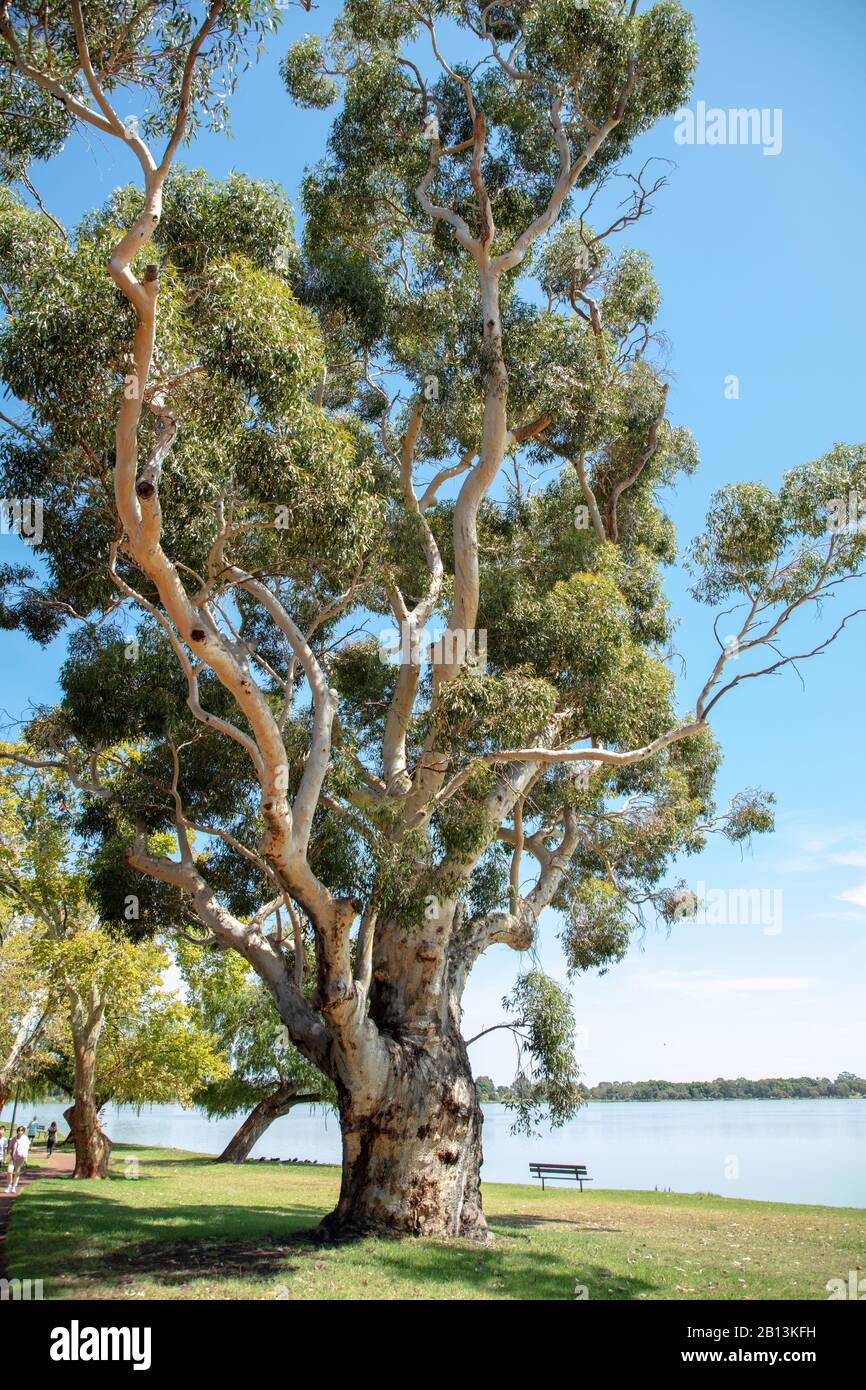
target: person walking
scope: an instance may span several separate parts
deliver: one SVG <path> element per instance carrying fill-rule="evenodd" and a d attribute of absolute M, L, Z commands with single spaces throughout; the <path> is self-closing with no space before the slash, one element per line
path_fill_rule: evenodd
<path fill-rule="evenodd" d="M 0 1125 L 0 1167 L 1 1169 L 5 1160 L 8 1143 L 6 1132 L 5 1125 Z"/>
<path fill-rule="evenodd" d="M 36 1115 L 34 1115 L 31 1120 L 26 1132 L 31 1144 L 34 1143 L 38 1135 L 39 1127 Z"/>
<path fill-rule="evenodd" d="M 16 1193 L 20 1176 L 30 1152 L 30 1140 L 23 1126 L 19 1126 L 10 1150 L 9 1181 L 6 1191 L 7 1195 Z"/>
<path fill-rule="evenodd" d="M 47 1131 L 46 1146 L 46 1151 L 48 1158 L 50 1158 L 56 1143 L 58 1126 L 56 1121 L 52 1121 Z"/>

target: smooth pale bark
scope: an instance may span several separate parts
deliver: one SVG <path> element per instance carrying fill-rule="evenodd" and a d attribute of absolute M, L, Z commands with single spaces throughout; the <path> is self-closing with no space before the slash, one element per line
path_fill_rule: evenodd
<path fill-rule="evenodd" d="M 26 1012 L 18 1028 L 8 1055 L 0 1068 L 0 1112 L 4 1106 L 17 1072 L 34 1048 L 41 1035 L 51 1007 L 50 1004 L 33 1004 Z"/>
<path fill-rule="evenodd" d="M 294 1106 L 303 1103 L 311 1103 L 321 1100 L 320 1095 L 299 1092 L 297 1087 L 291 1083 L 283 1083 L 270 1095 L 262 1099 L 244 1120 L 223 1151 L 215 1161 L 222 1162 L 242 1163 L 246 1160 L 254 1146 L 275 1120 L 289 1113 Z"/>

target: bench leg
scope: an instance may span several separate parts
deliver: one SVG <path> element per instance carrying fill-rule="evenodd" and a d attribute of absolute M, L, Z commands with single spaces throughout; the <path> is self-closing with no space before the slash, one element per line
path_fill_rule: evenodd
<path fill-rule="evenodd" d="M 580 1185 L 580 1189 L 581 1193 L 583 1191 L 582 1180 L 578 1179 Z"/>
<path fill-rule="evenodd" d="M 545 1188 L 545 1180 L 543 1176 L 542 1178 L 542 1190 L 546 1189 Z"/>

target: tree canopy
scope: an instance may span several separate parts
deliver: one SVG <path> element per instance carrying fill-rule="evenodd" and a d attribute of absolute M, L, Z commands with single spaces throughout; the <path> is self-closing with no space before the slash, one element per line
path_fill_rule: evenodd
<path fill-rule="evenodd" d="M 554 909 L 572 973 L 617 961 L 648 910 L 671 922 L 684 916 L 683 886 L 666 881 L 674 860 L 718 829 L 735 843 L 772 825 L 771 798 L 749 790 L 719 809 L 712 791 L 720 757 L 709 719 L 719 699 L 832 644 L 849 613 L 800 650 L 803 617 L 860 572 L 866 535 L 827 526 L 833 500 L 866 483 L 866 448 L 839 444 L 817 462 L 794 465 L 780 488 L 740 482 L 721 489 L 689 554 L 697 599 L 737 610 L 737 629 L 696 689 L 678 691 L 664 569 L 678 558 L 670 488 L 699 461 L 689 430 L 671 419 L 658 328 L 660 294 L 647 256 L 616 239 L 648 212 L 666 177 L 652 165 L 628 169 L 631 142 L 687 99 L 697 56 L 690 17 L 677 2 L 519 0 L 513 4 L 348 0 L 331 30 L 290 47 L 281 71 L 297 106 L 336 106 L 326 153 L 305 178 L 301 242 L 282 191 L 238 173 L 221 183 L 175 158 L 200 123 L 224 120 L 220 90 L 278 15 L 272 4 L 105 4 L 72 2 L 71 8 L 0 4 L 0 38 L 10 96 L 35 126 L 26 148 L 17 125 L 0 125 L 11 163 L 58 150 L 70 121 L 127 145 L 142 175 L 68 232 L 13 191 L 0 204 L 1 371 L 20 409 L 0 443 L 0 481 L 8 495 L 43 497 L 47 517 L 34 571 L 5 569 L 1 619 L 43 641 L 73 622 L 59 705 L 28 725 L 35 762 L 64 772 L 89 799 L 79 823 L 104 920 L 118 920 L 131 897 L 154 924 L 173 919 L 253 965 L 300 1053 L 334 1081 L 344 1130 L 344 1183 L 336 1225 L 484 1235 L 478 1181 L 480 1119 L 460 1025 L 462 989 L 477 957 L 496 944 L 531 953 L 544 909 Z M 557 1119 L 578 1099 L 564 1051 L 569 1013 L 561 986 L 531 969 L 510 998 Z M 122 122 L 113 98 L 131 88 L 146 92 L 152 111 L 142 129 Z"/>
<path fill-rule="evenodd" d="M 215 1035 L 202 1026 L 194 1010 L 164 984 L 171 959 L 167 949 L 138 928 L 102 922 L 89 891 L 83 849 L 72 830 L 77 794 L 66 778 L 51 769 L 32 769 L 20 760 L 32 760 L 26 746 L 3 745 L 7 757 L 0 766 L 0 913 L 4 928 L 0 942 L 0 998 L 4 1004 L 0 1035 L 0 1080 L 4 1094 L 13 1083 L 24 1082 L 27 1092 L 61 1091 L 74 1100 L 69 1114 L 76 1145 L 77 1172 L 87 1177 L 84 1153 L 90 1142 L 100 1146 L 97 1116 L 108 1102 L 138 1105 L 169 1100 L 189 1104 L 200 1087 L 220 1081 L 229 1070 Z"/>

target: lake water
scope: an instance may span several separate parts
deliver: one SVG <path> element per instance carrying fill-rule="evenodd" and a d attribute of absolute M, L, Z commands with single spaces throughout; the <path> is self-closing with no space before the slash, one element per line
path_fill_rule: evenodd
<path fill-rule="evenodd" d="M 668 1188 L 682 1192 L 707 1191 L 733 1197 L 866 1207 L 866 1100 L 819 1100 L 590 1103 L 566 1126 L 529 1139 L 509 1133 L 513 1116 L 501 1105 L 485 1106 L 483 1177 L 489 1181 L 528 1182 L 530 1161 L 585 1163 L 596 1187 L 628 1189 Z M 210 1120 L 203 1114 L 170 1104 L 134 1110 L 109 1107 L 103 1124 L 116 1142 L 174 1147 L 217 1154 L 240 1123 L 236 1120 Z M 330 1163 L 340 1162 L 339 1130 L 335 1115 L 300 1106 L 274 1124 L 253 1151 L 253 1157 L 307 1158 Z M 61 1120 L 61 1107 L 19 1107 L 19 1121 L 28 1122 L 35 1110 L 40 1121 Z"/>

